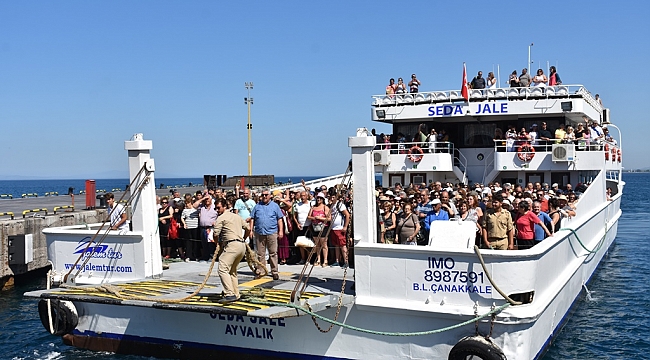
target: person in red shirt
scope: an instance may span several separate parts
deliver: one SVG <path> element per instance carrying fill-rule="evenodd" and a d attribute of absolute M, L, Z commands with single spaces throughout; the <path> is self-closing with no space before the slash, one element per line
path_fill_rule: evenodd
<path fill-rule="evenodd" d="M 548 213 L 549 211 L 549 207 L 548 200 L 545 195 L 543 190 L 538 190 L 537 193 L 537 199 L 541 204 L 541 211 L 544 212 Z"/>
<path fill-rule="evenodd" d="M 526 200 L 519 202 L 518 209 L 518 214 L 515 221 L 515 226 L 517 230 L 517 246 L 519 250 L 532 248 L 535 244 L 535 224 L 539 224 L 543 229 L 547 236 L 548 237 L 552 235 L 546 227 L 532 211 L 530 211 L 530 204 Z"/>

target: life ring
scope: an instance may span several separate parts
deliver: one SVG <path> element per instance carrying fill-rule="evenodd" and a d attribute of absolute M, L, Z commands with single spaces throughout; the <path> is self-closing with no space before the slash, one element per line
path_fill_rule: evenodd
<path fill-rule="evenodd" d="M 409 160 L 416 163 L 421 161 L 423 157 L 424 152 L 423 151 L 419 146 L 415 145 L 409 149 L 409 154 L 408 156 Z"/>
<path fill-rule="evenodd" d="M 616 149 L 617 151 L 616 147 L 613 146 L 611 149 L 611 151 L 612 161 L 616 161 L 616 156 L 617 154 Z"/>
<path fill-rule="evenodd" d="M 609 159 L 609 145 L 606 143 L 604 147 L 605 160 L 608 161 Z"/>
<path fill-rule="evenodd" d="M 75 306 L 71 302 L 54 299 L 49 299 L 49 305 L 48 303 L 48 299 L 41 299 L 38 304 L 38 309 L 40 320 L 47 331 L 54 335 L 61 336 L 72 332 L 76 327 L 78 323 L 78 315 Z M 52 328 L 50 328 L 50 313 L 52 318 Z M 49 306 L 52 312 L 48 313 L 48 308 Z"/>
<path fill-rule="evenodd" d="M 517 149 L 517 157 L 522 161 L 526 162 L 530 162 L 533 158 L 535 154 L 535 150 L 534 147 L 530 144 L 526 143 L 522 145 Z"/>
<path fill-rule="evenodd" d="M 622 152 L 619 148 L 618 153 L 618 161 L 619 163 L 622 162 Z"/>
<path fill-rule="evenodd" d="M 473 336 L 469 337 L 466 337 L 460 340 L 451 350 L 448 357 L 448 360 L 464 360 L 471 356 L 476 356 L 481 359 L 486 360 L 505 360 L 507 359 L 502 350 L 488 339 L 481 336 Z"/>

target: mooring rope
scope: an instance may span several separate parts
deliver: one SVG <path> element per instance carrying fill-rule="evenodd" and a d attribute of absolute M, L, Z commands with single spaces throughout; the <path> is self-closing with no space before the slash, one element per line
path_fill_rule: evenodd
<path fill-rule="evenodd" d="M 464 322 L 443 328 L 424 331 L 412 332 L 390 332 L 371 330 L 350 325 L 327 318 L 301 306 L 290 303 L 283 303 L 268 301 L 261 299 L 252 298 L 247 300 L 249 302 L 260 305 L 275 306 L 282 306 L 292 308 L 300 311 L 306 314 L 332 324 L 343 328 L 365 333 L 376 335 L 389 336 L 421 336 L 439 333 L 455 329 L 472 323 L 499 312 L 509 306 L 510 304 L 506 303 L 482 315 L 473 318 Z"/>
<path fill-rule="evenodd" d="M 126 291 L 115 285 L 109 284 L 104 284 L 92 287 L 84 286 L 75 286 L 64 284 L 59 285 L 61 288 L 65 288 L 83 291 L 88 293 L 97 292 L 109 293 L 117 297 L 122 300 L 133 300 L 148 301 L 162 303 L 175 304 L 184 302 L 199 294 L 201 290 L 205 287 L 212 273 L 216 260 L 221 252 L 222 251 L 215 251 L 212 258 L 209 269 L 205 276 L 203 281 L 198 287 L 198 288 L 189 295 L 178 299 L 164 299 L 155 297 L 134 295 L 126 295 L 121 292 Z M 245 256 L 247 264 L 252 271 L 256 272 L 257 267 L 259 264 L 265 273 L 261 276 L 266 276 L 268 273 L 266 266 L 259 261 L 255 252 L 246 243 L 246 251 Z"/>

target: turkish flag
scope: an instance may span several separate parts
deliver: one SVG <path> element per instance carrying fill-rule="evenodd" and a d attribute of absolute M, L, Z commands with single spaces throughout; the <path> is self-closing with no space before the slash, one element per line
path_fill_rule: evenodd
<path fill-rule="evenodd" d="M 469 96 L 468 87 L 467 82 L 468 84 L 467 77 L 466 66 L 464 62 L 463 64 L 463 80 L 462 84 L 461 93 L 462 97 L 467 101 L 469 100 Z"/>

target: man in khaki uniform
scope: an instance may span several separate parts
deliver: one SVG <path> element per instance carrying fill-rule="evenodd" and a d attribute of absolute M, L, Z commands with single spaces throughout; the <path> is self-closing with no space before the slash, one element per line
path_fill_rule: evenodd
<path fill-rule="evenodd" d="M 483 241 L 487 248 L 501 250 L 514 250 L 514 228 L 512 218 L 510 212 L 502 207 L 503 198 L 499 193 L 492 198 L 492 208 L 487 210 L 481 222 L 482 229 Z"/>
<path fill-rule="evenodd" d="M 225 199 L 221 198 L 217 198 L 215 202 L 215 210 L 219 213 L 213 229 L 214 239 L 222 239 L 222 243 L 223 251 L 219 258 L 218 272 L 224 291 L 224 297 L 218 302 L 225 303 L 236 301 L 240 298 L 238 287 L 237 266 L 245 255 L 246 247 L 242 230 L 244 230 L 247 237 L 250 230 L 248 224 L 238 215 L 227 211 L 227 203 Z"/>

